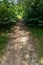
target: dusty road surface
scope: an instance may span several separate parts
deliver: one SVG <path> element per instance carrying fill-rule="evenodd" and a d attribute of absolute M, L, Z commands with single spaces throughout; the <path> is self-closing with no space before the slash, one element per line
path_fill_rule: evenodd
<path fill-rule="evenodd" d="M 0 61 L 0 65 L 39 65 L 38 61 L 37 60 L 37 56 L 35 52 L 34 46 L 34 42 L 30 32 L 28 31 L 26 26 L 25 25 L 22 21 L 20 21 L 15 25 L 17 26 L 14 26 L 9 34 L 9 39 L 8 44 L 6 48 L 5 55 L 3 57 L 1 63 Z"/>

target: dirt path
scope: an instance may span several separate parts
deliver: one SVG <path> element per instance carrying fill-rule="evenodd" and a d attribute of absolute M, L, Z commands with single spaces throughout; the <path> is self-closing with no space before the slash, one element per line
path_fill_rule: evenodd
<path fill-rule="evenodd" d="M 12 30 L 9 35 L 9 41 L 7 46 L 6 49 L 5 55 L 4 55 L 1 63 L 0 64 L 1 65 L 39 65 L 37 59 L 37 58 L 34 47 L 33 43 L 35 42 L 33 40 L 31 34 L 27 29 L 27 28 L 24 24 L 23 22 L 18 22 L 15 27 L 12 28 Z"/>

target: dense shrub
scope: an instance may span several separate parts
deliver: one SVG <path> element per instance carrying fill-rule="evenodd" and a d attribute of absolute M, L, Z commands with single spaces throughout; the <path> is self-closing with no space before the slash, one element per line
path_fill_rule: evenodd
<path fill-rule="evenodd" d="M 0 1 L 0 27 L 2 27 L 2 26 L 7 24 L 8 25 L 9 24 L 10 26 L 11 23 L 16 21 L 16 17 L 15 10 L 15 4 L 14 6 L 12 2 L 11 4 L 8 0 L 2 0 L 4 1 Z"/>
<path fill-rule="evenodd" d="M 39 1 L 41 0 L 35 0 L 31 2 L 29 3 L 30 2 L 26 3 L 30 5 L 27 5 L 27 6 L 24 13 L 23 18 L 26 24 L 32 24 L 38 26 L 40 24 L 41 26 L 40 22 L 41 23 L 43 24 L 43 3 L 41 2 Z"/>

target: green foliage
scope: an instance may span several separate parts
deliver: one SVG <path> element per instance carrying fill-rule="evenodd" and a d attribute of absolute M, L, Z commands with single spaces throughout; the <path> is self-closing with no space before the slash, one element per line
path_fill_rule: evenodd
<path fill-rule="evenodd" d="M 6 43 L 8 40 L 8 32 L 6 31 L 0 31 L 0 56 L 1 58 L 4 53 L 4 50 L 7 44 Z"/>
<path fill-rule="evenodd" d="M 40 0 L 29 1 L 29 0 L 28 1 L 27 3 L 26 1 L 27 7 L 26 5 L 25 11 L 23 17 L 26 23 L 28 24 L 32 24 L 38 26 L 40 24 L 41 26 L 40 22 L 41 23 L 43 24 L 42 20 L 43 22 L 43 3 L 41 2 L 40 1 Z"/>
<path fill-rule="evenodd" d="M 42 57 L 43 59 L 43 29 L 42 29 L 35 27 L 29 27 L 29 29 L 32 34 L 35 41 L 36 41 L 35 46 L 36 51 L 38 58 L 39 62 L 41 59 Z M 43 64 L 42 63 L 42 65 L 43 65 Z"/>
<path fill-rule="evenodd" d="M 16 19 L 15 8 L 15 4 L 11 3 L 7 0 L 2 0 L 4 1 L 0 1 L 0 23 L 1 27 L 3 23 L 4 24 L 8 23 L 8 24 L 15 21 Z"/>

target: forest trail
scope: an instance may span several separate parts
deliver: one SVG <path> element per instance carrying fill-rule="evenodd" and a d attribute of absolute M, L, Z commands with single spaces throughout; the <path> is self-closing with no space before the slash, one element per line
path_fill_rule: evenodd
<path fill-rule="evenodd" d="M 28 30 L 24 23 L 22 22 L 24 21 L 20 21 L 15 25 L 17 26 L 14 26 L 9 34 L 9 38 L 8 45 L 7 45 L 5 54 L 2 59 L 2 62 L 0 62 L 0 65 L 39 65 L 38 60 L 37 62 L 37 58 L 34 47 L 34 41 L 31 35 L 31 32 L 29 31 Z"/>

